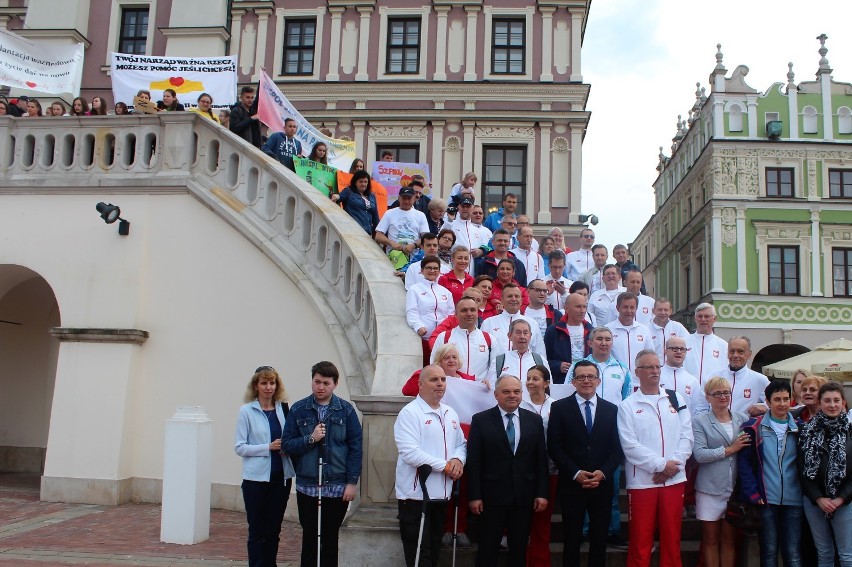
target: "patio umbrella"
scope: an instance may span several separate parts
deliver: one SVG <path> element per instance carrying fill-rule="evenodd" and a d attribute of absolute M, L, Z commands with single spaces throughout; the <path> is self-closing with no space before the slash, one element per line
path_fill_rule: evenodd
<path fill-rule="evenodd" d="M 801 369 L 809 370 L 814 373 L 835 379 L 839 379 L 843 377 L 832 372 L 842 372 L 841 367 L 851 373 L 846 375 L 852 377 L 852 341 L 841 338 L 816 347 L 811 351 L 763 367 L 762 372 L 768 376 L 778 378 L 792 378 L 796 370 Z M 817 366 L 822 370 L 817 372 Z"/>

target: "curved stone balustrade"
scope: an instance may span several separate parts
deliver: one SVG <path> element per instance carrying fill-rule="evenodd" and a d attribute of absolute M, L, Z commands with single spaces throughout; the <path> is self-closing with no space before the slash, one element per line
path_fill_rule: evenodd
<path fill-rule="evenodd" d="M 407 378 L 420 364 L 420 341 L 406 326 L 404 289 L 380 249 L 345 212 L 280 164 L 215 123 L 188 112 L 148 116 L 72 117 L 40 120 L 0 117 L 0 191 L 98 193 L 188 191 L 252 242 L 284 271 L 322 315 L 333 332 L 352 394 L 398 394 L 401 377 Z"/>

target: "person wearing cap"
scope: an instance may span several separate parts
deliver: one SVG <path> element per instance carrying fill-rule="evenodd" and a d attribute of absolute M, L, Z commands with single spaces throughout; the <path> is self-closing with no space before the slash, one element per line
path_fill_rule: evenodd
<path fill-rule="evenodd" d="M 397 270 L 408 264 L 409 259 L 419 245 L 422 234 L 429 232 L 427 217 L 421 212 L 413 208 L 415 197 L 415 191 L 411 186 L 401 187 L 399 194 L 399 208 L 390 209 L 384 214 L 376 228 L 375 239 L 378 244 L 386 248 L 388 255 Z"/>

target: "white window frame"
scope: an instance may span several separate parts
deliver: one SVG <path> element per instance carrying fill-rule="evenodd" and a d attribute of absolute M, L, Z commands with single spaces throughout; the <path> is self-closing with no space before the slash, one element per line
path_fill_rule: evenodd
<path fill-rule="evenodd" d="M 754 221 L 753 224 L 756 231 L 756 238 L 759 274 L 759 295 L 769 296 L 768 267 L 768 246 L 797 246 L 799 250 L 799 287 L 798 294 L 794 296 L 776 296 L 780 297 L 807 297 L 811 295 L 811 268 L 812 264 L 811 259 L 812 250 L 811 241 L 811 222 L 768 222 Z M 790 230 L 798 227 L 800 233 L 798 237 L 781 236 Z"/>
<path fill-rule="evenodd" d="M 110 9 L 109 24 L 107 47 L 105 55 L 105 66 L 110 67 L 112 63 L 111 52 L 118 52 L 120 33 L 121 16 L 123 8 L 148 8 L 149 16 L 146 43 L 145 55 L 151 55 L 153 46 L 155 28 L 156 8 L 157 0 L 112 0 Z"/>
<path fill-rule="evenodd" d="M 819 118 L 820 114 L 814 105 L 807 105 L 802 110 L 801 117 L 802 115 L 802 124 L 801 133 L 814 135 L 819 133 Z M 808 125 L 808 120 L 813 120 L 812 125 Z M 805 115 L 809 111 L 813 111 L 812 115 Z M 812 128 L 813 131 L 808 131 L 806 126 Z"/>
<path fill-rule="evenodd" d="M 485 16 L 485 27 L 483 65 L 483 75 L 485 79 L 497 81 L 531 81 L 533 76 L 533 42 L 534 38 L 533 31 L 533 20 L 535 13 L 535 5 L 521 8 L 496 8 L 492 6 L 486 6 L 482 9 Z M 492 74 L 492 58 L 493 46 L 492 42 L 493 32 L 493 18 L 518 18 L 522 16 L 525 20 L 525 74 Z"/>
<path fill-rule="evenodd" d="M 509 124 L 498 125 L 494 124 L 476 124 L 482 128 L 497 126 L 498 130 L 492 134 L 477 134 L 475 138 L 475 155 L 482 161 L 485 146 L 526 146 L 526 159 L 527 157 L 524 203 L 527 208 L 527 214 L 531 215 L 537 200 L 540 196 L 534 183 L 535 175 L 535 155 L 536 143 L 535 132 L 530 136 L 507 136 L 501 134 L 499 130 L 500 126 L 509 127 L 527 127 L 527 125 Z M 484 205 L 486 199 L 479 188 L 479 201 Z M 480 175 L 484 180 L 484 171 Z"/>
<path fill-rule="evenodd" d="M 852 134 L 852 124 L 843 124 L 842 120 L 843 121 L 848 121 L 852 120 L 852 109 L 847 106 L 840 106 L 837 111 L 838 126 L 837 130 L 838 134 L 845 135 Z M 841 112 L 845 112 L 846 114 L 845 116 L 841 116 Z M 841 127 L 845 125 L 847 127 L 845 130 Z"/>
<path fill-rule="evenodd" d="M 322 64 L 323 46 L 323 25 L 325 18 L 326 6 L 310 9 L 288 9 L 280 8 L 276 9 L 276 30 L 273 62 L 274 70 L 273 79 L 277 81 L 303 81 L 307 80 L 316 81 L 320 80 L 319 70 Z M 308 19 L 316 17 L 314 57 L 313 73 L 309 75 L 292 75 L 282 74 L 283 56 L 283 46 L 287 19 Z"/>
<path fill-rule="evenodd" d="M 377 80 L 426 80 L 429 63 L 429 55 L 431 51 L 429 41 L 430 37 L 428 31 L 431 7 L 426 6 L 411 8 L 392 8 L 384 6 L 379 8 L 380 20 L 379 46 L 377 76 Z M 406 18 L 412 18 L 420 15 L 421 21 L 418 69 L 418 74 L 400 73 L 386 73 L 387 63 L 388 19 L 397 17 Z"/>
<path fill-rule="evenodd" d="M 803 198 L 807 196 L 807 190 L 803 176 L 801 160 L 758 159 L 759 184 L 758 191 L 759 197 L 771 199 L 782 199 L 790 197 L 770 197 L 767 195 L 766 176 L 766 168 L 793 168 L 793 194 L 792 198 Z"/>
<path fill-rule="evenodd" d="M 839 159 L 834 159 L 826 158 L 822 160 L 822 174 L 823 184 L 821 197 L 825 199 L 831 199 L 830 192 L 830 185 L 829 170 L 848 170 L 852 169 L 852 165 L 847 161 L 843 161 Z M 843 200 L 846 201 L 849 199 L 844 197 Z"/>
<path fill-rule="evenodd" d="M 852 238 L 846 239 L 835 239 L 833 234 L 838 233 L 841 235 L 852 234 L 852 224 L 847 225 L 821 225 L 821 253 L 825 259 L 823 263 L 823 285 L 825 297 L 834 297 L 833 276 L 833 248 L 852 248 Z M 836 296 L 847 300 L 848 296 Z"/>

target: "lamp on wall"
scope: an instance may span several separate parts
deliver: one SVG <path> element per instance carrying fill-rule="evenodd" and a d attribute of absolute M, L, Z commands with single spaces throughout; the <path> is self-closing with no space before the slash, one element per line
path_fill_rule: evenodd
<path fill-rule="evenodd" d="M 120 218 L 121 211 L 119 207 L 112 204 L 108 204 L 100 201 L 96 206 L 96 210 L 100 213 L 101 218 L 108 224 L 112 224 L 117 220 L 119 221 L 118 234 L 124 236 L 129 235 L 129 229 L 130 225 L 129 221 Z"/>
<path fill-rule="evenodd" d="M 581 215 L 577 216 L 580 224 L 584 224 L 588 222 L 593 225 L 597 225 L 599 223 L 599 219 L 595 214 L 587 215 Z"/>

